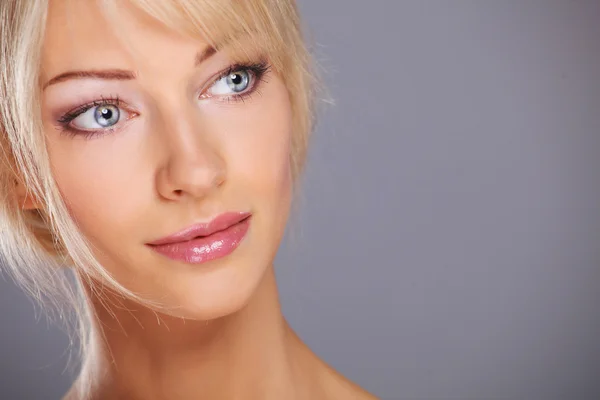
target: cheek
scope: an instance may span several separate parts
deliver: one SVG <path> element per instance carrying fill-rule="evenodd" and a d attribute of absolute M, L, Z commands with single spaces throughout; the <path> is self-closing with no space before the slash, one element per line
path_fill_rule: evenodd
<path fill-rule="evenodd" d="M 132 217 L 142 204 L 143 198 L 148 196 L 147 181 L 144 176 L 148 174 L 148 168 L 144 168 L 135 157 L 126 156 L 134 153 L 133 139 L 118 135 L 87 141 L 80 139 L 58 139 L 53 143 L 49 143 L 49 154 L 52 165 L 52 171 L 58 187 L 73 217 L 87 236 L 103 236 L 105 229 L 124 228 L 133 223 Z"/>
<path fill-rule="evenodd" d="M 243 187 L 245 182 L 253 185 L 245 195 L 262 198 L 263 201 L 273 197 L 283 196 L 289 189 L 291 180 L 290 157 L 290 148 L 289 144 L 290 130 L 286 125 L 267 124 L 264 129 L 254 135 L 258 139 L 249 144 L 247 151 L 235 157 L 233 163 L 238 165 L 232 165 L 232 179 Z"/>
<path fill-rule="evenodd" d="M 280 83 L 273 82 L 273 86 L 254 107 L 248 104 L 243 113 L 238 114 L 235 118 L 229 118 L 228 128 L 223 131 L 228 139 L 225 145 L 227 156 L 227 162 L 231 181 L 240 188 L 248 185 L 245 195 L 254 198 L 260 197 L 263 202 L 274 197 L 284 197 L 291 189 L 291 170 L 290 166 L 292 123 L 291 108 L 285 87 Z"/>
<path fill-rule="evenodd" d="M 98 239 L 107 244 L 124 241 L 126 235 L 137 235 L 143 232 L 152 232 L 157 227 L 146 226 L 153 221 L 159 224 L 171 217 L 158 206 L 155 176 L 159 167 L 156 146 L 147 141 L 150 127 L 138 125 L 137 129 L 119 132 L 92 139 L 53 137 L 47 141 L 54 177 L 72 215 L 86 236 Z M 214 193 L 211 202 L 219 203 L 224 207 L 249 207 L 257 209 L 277 220 L 285 220 L 291 189 L 290 146 L 292 130 L 291 108 L 286 88 L 281 81 L 274 79 L 261 95 L 244 104 L 229 106 L 213 104 L 203 110 L 202 128 L 222 157 L 227 169 L 227 191 Z M 101 242 L 95 244 L 100 247 L 104 247 Z"/>

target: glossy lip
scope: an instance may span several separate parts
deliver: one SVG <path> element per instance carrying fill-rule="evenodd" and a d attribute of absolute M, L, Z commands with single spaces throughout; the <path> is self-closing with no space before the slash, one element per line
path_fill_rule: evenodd
<path fill-rule="evenodd" d="M 219 216 L 208 223 L 196 224 L 172 235 L 157 240 L 147 244 L 147 246 L 158 253 L 171 259 L 189 264 L 199 264 L 226 256 L 235 250 L 243 240 L 249 228 L 251 216 L 249 213 L 227 213 Z"/>
<path fill-rule="evenodd" d="M 151 246 L 157 246 L 188 241 L 195 238 L 209 236 L 215 233 L 226 229 L 236 224 L 249 217 L 251 214 L 247 212 L 228 212 L 218 216 L 209 222 L 205 223 L 198 223 L 191 226 L 171 235 L 159 239 L 148 243 L 147 244 Z"/>

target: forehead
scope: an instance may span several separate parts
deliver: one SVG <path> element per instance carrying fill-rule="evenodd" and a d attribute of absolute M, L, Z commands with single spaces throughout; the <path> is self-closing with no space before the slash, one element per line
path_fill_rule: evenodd
<path fill-rule="evenodd" d="M 169 29 L 126 1 L 118 1 L 114 14 L 108 14 L 98 0 L 50 0 L 42 54 L 42 77 L 50 76 L 68 69 L 115 68 L 123 68 L 125 64 L 132 64 L 137 55 L 143 54 L 149 63 L 148 54 L 154 54 L 158 57 L 173 57 L 183 52 L 188 57 L 202 46 L 203 42 L 200 38 L 193 40 Z"/>

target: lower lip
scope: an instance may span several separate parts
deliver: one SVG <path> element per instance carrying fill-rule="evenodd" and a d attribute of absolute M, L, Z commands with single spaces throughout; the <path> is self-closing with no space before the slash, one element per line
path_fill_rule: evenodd
<path fill-rule="evenodd" d="M 191 264 L 199 264 L 227 256 L 236 249 L 247 233 L 249 226 L 250 218 L 247 218 L 242 221 L 226 229 L 204 237 L 201 237 L 187 241 L 160 245 L 149 245 L 152 249 L 165 256 L 171 259 Z"/>

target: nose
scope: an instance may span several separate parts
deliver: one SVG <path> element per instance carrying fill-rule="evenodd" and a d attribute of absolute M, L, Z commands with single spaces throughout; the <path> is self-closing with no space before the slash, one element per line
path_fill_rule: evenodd
<path fill-rule="evenodd" d="M 226 166 L 223 158 L 219 153 L 218 148 L 202 130 L 200 124 L 181 120 L 177 123 L 171 124 L 169 129 L 164 131 L 159 146 L 163 147 L 164 160 L 157 173 L 156 182 L 157 189 L 161 197 L 170 200 L 179 200 L 186 197 L 195 198 L 205 197 L 224 183 L 226 179 Z"/>

